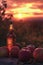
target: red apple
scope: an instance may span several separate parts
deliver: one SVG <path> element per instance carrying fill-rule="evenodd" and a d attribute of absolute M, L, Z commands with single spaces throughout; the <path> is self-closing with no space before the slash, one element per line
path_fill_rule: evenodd
<path fill-rule="evenodd" d="M 9 51 L 7 47 L 5 46 L 1 47 L 0 48 L 0 57 L 8 57 L 9 53 Z"/>
<path fill-rule="evenodd" d="M 18 57 L 18 52 L 19 54 L 20 48 L 17 46 L 13 46 L 11 50 L 11 57 L 16 57 L 14 58 Z"/>
<path fill-rule="evenodd" d="M 36 61 L 43 62 L 43 48 L 36 48 L 33 53 L 33 56 Z"/>
<path fill-rule="evenodd" d="M 22 48 L 19 53 L 19 60 L 22 61 L 29 61 L 31 57 L 31 54 L 30 50 L 23 48 Z"/>
<path fill-rule="evenodd" d="M 35 46 L 31 44 L 26 47 L 29 49 L 33 54 L 33 52 L 35 48 Z"/>

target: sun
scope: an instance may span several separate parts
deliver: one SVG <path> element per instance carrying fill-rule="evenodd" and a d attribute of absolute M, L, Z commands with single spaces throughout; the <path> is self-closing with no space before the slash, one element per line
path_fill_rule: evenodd
<path fill-rule="evenodd" d="M 22 19 L 22 14 L 20 12 L 17 17 L 19 17 L 19 19 Z"/>
<path fill-rule="evenodd" d="M 23 17 L 22 13 L 17 13 L 19 14 L 15 14 L 14 17 L 18 19 L 22 19 Z"/>

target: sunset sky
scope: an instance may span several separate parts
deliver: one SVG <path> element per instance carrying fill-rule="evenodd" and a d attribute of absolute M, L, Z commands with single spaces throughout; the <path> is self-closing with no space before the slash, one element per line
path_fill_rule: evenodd
<path fill-rule="evenodd" d="M 12 15 L 16 18 L 23 19 L 21 18 L 26 18 L 30 17 L 28 18 L 35 17 L 43 17 L 43 0 L 6 0 L 8 5 L 6 12 L 7 13 L 9 13 L 14 14 Z"/>

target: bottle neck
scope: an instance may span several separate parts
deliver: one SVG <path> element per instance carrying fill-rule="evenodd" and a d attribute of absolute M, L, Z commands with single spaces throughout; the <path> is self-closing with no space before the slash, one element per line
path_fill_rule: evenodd
<path fill-rule="evenodd" d="M 10 24 L 9 31 L 13 31 L 14 30 L 13 25 L 14 24 Z"/>

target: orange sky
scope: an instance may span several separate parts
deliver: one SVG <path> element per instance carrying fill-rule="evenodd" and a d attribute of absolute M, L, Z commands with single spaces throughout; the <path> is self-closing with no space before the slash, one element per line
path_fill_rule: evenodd
<path fill-rule="evenodd" d="M 7 0 L 8 7 L 6 11 L 6 13 L 12 13 L 15 19 L 16 18 L 21 19 L 29 17 L 29 18 L 34 17 L 43 17 L 43 0 Z"/>

